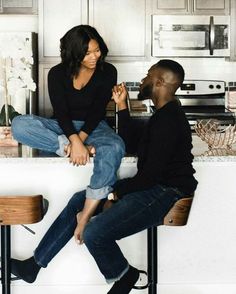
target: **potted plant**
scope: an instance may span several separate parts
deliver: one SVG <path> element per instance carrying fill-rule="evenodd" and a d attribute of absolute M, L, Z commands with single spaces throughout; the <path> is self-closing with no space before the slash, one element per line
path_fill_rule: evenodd
<path fill-rule="evenodd" d="M 33 61 L 33 54 L 31 45 L 28 38 L 22 37 L 21 33 L 14 33 L 1 33 L 0 38 L 0 103 L 1 107 L 0 114 L 0 146 L 16 146 L 17 142 L 11 137 L 11 123 L 14 117 L 20 114 L 15 109 L 11 102 L 13 97 L 17 97 L 20 91 L 35 91 L 36 85 L 32 78 L 31 72 Z"/>

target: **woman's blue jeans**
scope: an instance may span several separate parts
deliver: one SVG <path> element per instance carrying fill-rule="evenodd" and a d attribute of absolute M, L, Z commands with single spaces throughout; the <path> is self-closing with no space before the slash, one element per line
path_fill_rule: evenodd
<path fill-rule="evenodd" d="M 88 185 L 86 195 L 87 198 L 100 199 L 106 198 L 109 193 L 112 189 L 111 187 L 117 179 L 117 171 L 120 165 L 121 160 L 125 153 L 125 146 L 123 140 L 109 127 L 105 121 L 101 121 L 94 131 L 89 135 L 85 142 L 85 144 L 94 146 L 96 150 L 96 155 L 94 158 L 94 165 L 93 174 Z M 57 120 L 45 118 L 33 115 L 22 115 L 14 118 L 12 124 L 12 129 L 13 137 L 19 142 L 34 148 L 58 154 L 60 156 L 65 156 L 64 148 L 69 142 L 69 141 L 58 124 Z M 77 132 L 79 132 L 85 122 L 82 121 L 72 121 Z"/>
<path fill-rule="evenodd" d="M 131 193 L 126 195 L 109 209 L 102 211 L 102 205 L 105 200 L 102 201 L 96 212 L 96 216 L 92 218 L 85 228 L 84 235 L 84 241 L 89 251 L 94 258 L 101 272 L 108 283 L 113 282 L 119 279 L 125 274 L 129 267 L 128 262 L 122 253 L 116 241 L 151 227 L 159 225 L 163 223 L 163 218 L 174 204 L 178 200 L 185 196 L 176 189 L 157 185 L 148 190 Z M 72 237 L 77 224 L 76 218 L 76 214 L 83 209 L 85 198 L 85 190 L 75 194 L 44 236 L 34 253 L 35 261 L 42 267 L 46 267 L 51 260 L 64 246 Z"/>

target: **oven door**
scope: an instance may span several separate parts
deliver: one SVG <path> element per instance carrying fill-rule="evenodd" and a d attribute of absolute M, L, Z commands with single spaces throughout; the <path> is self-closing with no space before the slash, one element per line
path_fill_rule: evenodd
<path fill-rule="evenodd" d="M 230 31 L 229 26 L 230 20 L 230 16 L 193 16 L 153 15 L 152 22 L 152 55 L 155 56 L 224 56 L 230 56 L 230 43 L 229 45 L 230 37 L 229 35 Z"/>

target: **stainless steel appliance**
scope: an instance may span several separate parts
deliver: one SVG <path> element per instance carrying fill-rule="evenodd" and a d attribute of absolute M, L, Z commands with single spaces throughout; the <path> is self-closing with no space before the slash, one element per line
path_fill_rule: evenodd
<path fill-rule="evenodd" d="M 185 80 L 181 87 L 176 91 L 176 97 L 180 102 L 192 129 L 194 132 L 194 126 L 198 120 L 205 119 L 215 119 L 219 121 L 219 125 L 222 129 L 226 126 L 235 124 L 235 113 L 230 111 L 225 107 L 226 103 L 225 95 L 226 97 L 225 83 L 224 81 L 212 80 Z M 153 113 L 156 111 L 151 100 L 137 101 L 139 100 L 131 99 L 129 101 L 130 114 L 137 122 L 137 124 L 145 124 Z M 118 130 L 118 125 L 116 119 L 114 101 L 111 101 L 107 108 L 107 118 L 108 122 L 114 129 Z"/>
<path fill-rule="evenodd" d="M 209 80 L 185 80 L 182 86 L 178 89 L 176 93 L 176 97 L 180 102 L 185 112 L 191 126 L 192 128 L 197 120 L 204 119 L 217 119 L 222 127 L 235 124 L 235 114 L 226 108 L 225 97 L 226 93 L 225 88 L 225 81 Z"/>
<path fill-rule="evenodd" d="M 215 57 L 219 56 L 223 57 L 230 56 L 230 16 L 219 16 L 197 15 L 153 15 L 152 20 L 152 56 L 188 56 Z"/>

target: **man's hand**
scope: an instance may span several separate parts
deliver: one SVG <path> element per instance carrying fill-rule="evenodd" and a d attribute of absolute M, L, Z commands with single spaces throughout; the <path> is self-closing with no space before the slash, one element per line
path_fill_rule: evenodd
<path fill-rule="evenodd" d="M 127 108 L 126 100 L 127 98 L 127 90 L 124 84 L 125 83 L 121 83 L 121 84 L 114 86 L 112 92 L 112 99 L 114 100 L 117 105 L 119 110 L 122 110 Z"/>

